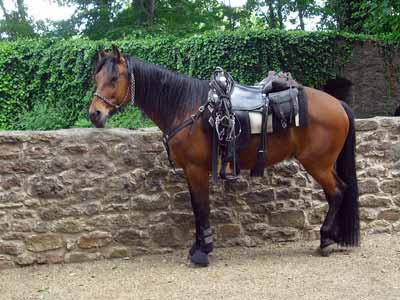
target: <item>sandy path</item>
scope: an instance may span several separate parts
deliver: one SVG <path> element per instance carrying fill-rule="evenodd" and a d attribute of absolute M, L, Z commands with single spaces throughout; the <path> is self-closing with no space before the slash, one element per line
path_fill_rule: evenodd
<path fill-rule="evenodd" d="M 141 257 L 129 260 L 114 260 L 64 265 L 40 266 L 0 271 L 0 300 L 81 300 L 176 299 L 350 299 L 400 299 L 400 235 L 373 235 L 365 238 L 360 249 L 353 251 L 341 251 L 325 259 L 315 254 L 316 242 L 302 242 L 270 245 L 260 248 L 242 248 L 216 249 L 212 258 L 212 266 L 202 269 L 188 267 L 185 260 L 186 252 L 178 251 L 173 254 Z"/>

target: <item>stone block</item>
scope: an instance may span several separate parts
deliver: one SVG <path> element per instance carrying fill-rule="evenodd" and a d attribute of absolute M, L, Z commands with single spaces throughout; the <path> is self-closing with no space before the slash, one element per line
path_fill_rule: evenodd
<path fill-rule="evenodd" d="M 24 199 L 25 198 L 21 195 L 19 195 L 15 192 L 0 192 L 0 204 L 9 203 L 13 203 L 22 202 Z"/>
<path fill-rule="evenodd" d="M 18 256 L 17 257 L 15 261 L 16 264 L 22 266 L 28 266 L 34 264 L 36 261 L 36 256 L 30 253 L 24 253 Z"/>
<path fill-rule="evenodd" d="M 363 180 L 359 180 L 358 184 L 359 188 L 359 191 L 360 195 L 365 194 L 374 194 L 379 192 L 379 183 L 378 179 L 365 179 Z"/>
<path fill-rule="evenodd" d="M 232 209 L 222 207 L 220 208 L 219 208 L 211 210 L 210 215 L 210 219 L 212 224 L 228 223 L 232 223 L 234 220 L 235 219 L 233 214 Z"/>
<path fill-rule="evenodd" d="M 356 132 L 357 131 L 371 131 L 375 130 L 379 127 L 379 123 L 375 120 L 361 119 L 357 119 L 355 123 Z"/>
<path fill-rule="evenodd" d="M 275 200 L 275 193 L 274 189 L 270 188 L 266 189 L 255 191 L 248 192 L 244 194 L 240 195 L 249 205 L 256 204 L 264 203 Z"/>
<path fill-rule="evenodd" d="M 102 257 L 101 253 L 96 252 L 94 253 L 90 253 L 78 251 L 74 251 L 74 252 L 67 253 L 65 256 L 65 262 L 70 263 L 76 263 L 88 261 L 97 260 Z"/>
<path fill-rule="evenodd" d="M 40 176 L 34 176 L 29 179 L 28 184 L 29 194 L 36 197 L 43 198 L 61 198 L 66 195 L 66 191 L 64 186 L 60 184 L 56 178 L 52 177 L 45 177 L 38 175 Z"/>
<path fill-rule="evenodd" d="M 12 221 L 11 226 L 12 230 L 16 232 L 31 232 L 32 230 L 32 221 L 22 220 L 14 220 L 16 221 Z"/>
<path fill-rule="evenodd" d="M 22 178 L 13 174 L 12 175 L 6 176 L 2 176 L 0 182 L 0 187 L 4 189 L 5 190 L 9 190 L 13 188 L 17 188 L 22 186 Z"/>
<path fill-rule="evenodd" d="M 51 251 L 40 253 L 36 255 L 36 262 L 39 264 L 59 264 L 64 262 L 65 251 L 64 249 L 60 249 L 60 250 Z"/>
<path fill-rule="evenodd" d="M 163 247 L 176 247 L 184 244 L 185 234 L 182 227 L 180 229 L 179 227 L 167 224 L 157 224 L 150 227 L 150 235 L 152 239 L 158 246 Z"/>
<path fill-rule="evenodd" d="M 234 193 L 246 191 L 249 187 L 249 183 L 248 182 L 244 177 L 240 176 L 238 180 L 232 181 L 226 181 L 224 182 L 224 186 L 225 192 L 230 193 Z"/>
<path fill-rule="evenodd" d="M 376 196 L 372 194 L 366 194 L 368 195 L 363 195 L 359 197 L 359 203 L 360 207 L 378 208 L 381 207 L 389 207 L 393 204 L 392 203 L 391 199 L 388 197 L 380 196 Z"/>
<path fill-rule="evenodd" d="M 384 149 L 385 153 L 385 157 L 386 159 L 390 159 L 391 161 L 396 162 L 400 160 L 400 142 L 396 142 L 398 143 L 394 143 L 390 144 Z"/>
<path fill-rule="evenodd" d="M 81 221 L 77 220 L 63 220 L 59 222 L 58 222 L 55 227 L 58 233 L 59 232 L 72 234 L 74 233 L 78 233 L 82 231 L 82 225 Z"/>
<path fill-rule="evenodd" d="M 297 229 L 293 228 L 269 228 L 264 232 L 263 237 L 266 239 L 270 239 L 274 241 L 281 242 L 291 241 L 295 241 L 300 239 L 300 233 Z"/>
<path fill-rule="evenodd" d="M 392 233 L 393 227 L 390 223 L 384 220 L 376 220 L 376 221 L 369 223 L 367 227 L 367 233 L 373 234 L 390 233 L 388 234 Z"/>
<path fill-rule="evenodd" d="M 398 208 L 392 208 L 394 209 L 390 209 L 382 210 L 378 215 L 378 219 L 382 219 L 387 221 L 394 222 L 400 220 L 400 209 Z"/>
<path fill-rule="evenodd" d="M 108 258 L 122 258 L 129 257 L 130 255 L 130 249 L 126 247 L 119 246 L 115 246 L 105 250 L 105 257 Z"/>
<path fill-rule="evenodd" d="M 160 194 L 154 194 L 150 195 L 144 194 L 140 194 L 136 196 L 132 199 L 132 208 L 139 210 L 149 211 L 156 210 L 163 210 L 168 209 L 168 208 L 170 204 L 170 198 L 168 193 L 164 192 Z"/>
<path fill-rule="evenodd" d="M 24 154 L 27 158 L 32 159 L 48 159 L 49 157 L 53 157 L 53 154 L 48 147 L 45 146 L 47 145 L 39 145 L 35 144 L 31 146 L 24 150 Z M 53 151 L 55 150 L 53 149 L 52 149 Z"/>
<path fill-rule="evenodd" d="M 181 191 L 175 194 L 174 197 L 174 208 L 177 209 L 191 209 L 191 197 L 190 192 L 185 190 L 186 191 Z"/>
<path fill-rule="evenodd" d="M 27 249 L 33 252 L 41 252 L 45 251 L 52 250 L 64 247 L 65 241 L 64 243 L 64 239 L 61 235 L 51 234 L 40 234 L 38 235 L 34 235 L 29 237 L 25 242 Z"/>
<path fill-rule="evenodd" d="M 241 224 L 246 225 L 256 223 L 261 223 L 265 221 L 265 217 L 264 215 L 256 214 L 245 212 L 241 213 L 239 213 L 239 220 Z M 213 224 L 215 223 L 213 222 L 212 222 Z M 233 221 L 232 219 L 231 222 Z"/>
<path fill-rule="evenodd" d="M 24 249 L 23 244 L 19 242 L 20 243 L 8 241 L 5 241 L 1 242 L 0 240 L 0 254 L 4 254 L 14 256 L 16 256 L 22 253 Z"/>
<path fill-rule="evenodd" d="M 90 203 L 84 207 L 84 214 L 87 216 L 92 216 L 96 215 L 100 213 L 102 209 L 101 205 L 97 203 Z"/>
<path fill-rule="evenodd" d="M 194 216 L 192 212 L 188 212 L 172 211 L 174 212 L 169 213 L 169 215 L 175 224 L 178 224 L 182 226 L 194 226 Z"/>
<path fill-rule="evenodd" d="M 48 208 L 40 208 L 38 213 L 40 217 L 42 220 L 47 221 L 57 220 L 63 217 L 66 213 L 60 207 L 54 206 L 52 206 Z"/>
<path fill-rule="evenodd" d="M 16 160 L 21 157 L 21 152 L 20 145 L 16 144 L 4 143 L 5 144 L 0 144 L 0 160 Z"/>
<path fill-rule="evenodd" d="M 392 198 L 395 205 L 398 205 L 396 206 L 400 207 L 400 195 L 397 195 Z"/>
<path fill-rule="evenodd" d="M 275 176 L 277 175 L 285 177 L 290 177 L 297 173 L 299 170 L 299 164 L 296 162 L 292 160 L 290 161 L 283 161 L 278 164 L 273 166 L 273 172 Z"/>
<path fill-rule="evenodd" d="M 88 146 L 84 144 L 72 144 L 65 146 L 62 148 L 63 152 L 67 155 L 83 155 L 87 153 L 88 151 Z"/>
<path fill-rule="evenodd" d="M 304 211 L 292 209 L 288 210 L 286 210 L 275 212 L 269 213 L 269 221 L 271 226 L 276 227 L 285 227 L 304 228 L 305 222 L 305 216 Z"/>
<path fill-rule="evenodd" d="M 3 255 L 0 255 L 0 271 L 14 267 L 14 263 L 11 258 L 8 257 Z"/>
<path fill-rule="evenodd" d="M 322 224 L 325 219 L 326 215 L 328 211 L 329 207 L 328 203 L 325 203 L 314 208 L 308 215 L 308 220 L 310 224 Z"/>
<path fill-rule="evenodd" d="M 391 180 L 386 180 L 382 182 L 380 186 L 382 191 L 389 194 L 396 195 L 400 194 L 400 180 L 398 179 L 395 179 Z"/>
<path fill-rule="evenodd" d="M 241 228 L 240 224 L 222 224 L 217 226 L 217 233 L 218 239 L 222 239 L 235 238 L 240 236 L 241 234 Z"/>
<path fill-rule="evenodd" d="M 367 222 L 377 219 L 378 213 L 376 209 L 370 208 L 361 207 L 359 211 L 360 215 L 360 220 Z"/>
<path fill-rule="evenodd" d="M 149 239 L 149 235 L 147 232 L 137 229 L 124 229 L 117 231 L 115 235 L 114 236 L 115 241 L 116 241 L 124 245 L 133 246 L 143 246 L 145 241 Z"/>
<path fill-rule="evenodd" d="M 79 238 L 78 243 L 79 248 L 83 249 L 100 248 L 105 246 L 111 243 L 113 240 L 112 234 L 108 232 L 96 231 L 83 235 Z"/>
<path fill-rule="evenodd" d="M 276 191 L 276 198 L 280 200 L 295 199 L 299 199 L 300 197 L 300 192 L 301 192 L 300 188 L 296 187 L 289 187 L 291 188 L 286 188 L 280 189 Z"/>

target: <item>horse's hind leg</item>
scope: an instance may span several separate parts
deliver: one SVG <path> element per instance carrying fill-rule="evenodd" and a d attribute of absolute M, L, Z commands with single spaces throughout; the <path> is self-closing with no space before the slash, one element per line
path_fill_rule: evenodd
<path fill-rule="evenodd" d="M 326 168 L 318 168 L 305 164 L 303 164 L 306 169 L 322 187 L 324 191 L 329 207 L 326 217 L 320 230 L 320 247 L 322 255 L 328 255 L 327 247 L 336 243 L 340 243 L 339 238 L 339 229 L 336 218 L 342 204 L 345 185 L 335 173 L 333 166 Z"/>

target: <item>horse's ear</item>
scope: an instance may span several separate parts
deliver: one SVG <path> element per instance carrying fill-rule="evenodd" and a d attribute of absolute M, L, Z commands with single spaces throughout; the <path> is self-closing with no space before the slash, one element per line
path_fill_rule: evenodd
<path fill-rule="evenodd" d="M 113 55 L 116 57 L 117 61 L 120 61 L 121 59 L 121 55 L 119 50 L 116 45 L 112 44 Z"/>
<path fill-rule="evenodd" d="M 103 49 L 99 51 L 98 54 L 98 60 L 100 60 L 107 55 L 107 52 Z"/>

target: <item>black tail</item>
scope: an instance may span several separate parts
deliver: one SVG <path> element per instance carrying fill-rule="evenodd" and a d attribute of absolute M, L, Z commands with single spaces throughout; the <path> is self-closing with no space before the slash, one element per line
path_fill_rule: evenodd
<path fill-rule="evenodd" d="M 342 102 L 342 104 L 349 118 L 349 131 L 343 148 L 336 162 L 336 170 L 339 177 L 347 186 L 343 193 L 343 200 L 336 219 L 339 226 L 340 245 L 345 246 L 358 246 L 359 244 L 360 233 L 358 197 L 358 186 L 356 173 L 355 152 L 355 145 L 356 141 L 355 136 L 355 117 L 350 107 L 346 103 Z"/>

